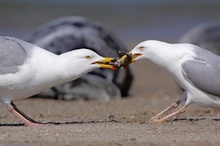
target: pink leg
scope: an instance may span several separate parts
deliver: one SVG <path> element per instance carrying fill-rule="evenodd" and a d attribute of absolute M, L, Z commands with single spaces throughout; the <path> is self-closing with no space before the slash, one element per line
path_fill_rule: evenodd
<path fill-rule="evenodd" d="M 151 118 L 152 121 L 157 120 L 159 120 L 162 116 L 163 114 L 167 112 L 176 108 L 176 106 L 177 108 L 179 104 L 175 102 L 176 103 L 172 103 L 172 105 L 168 107 L 161 112 Z"/>
<path fill-rule="evenodd" d="M 167 116 L 160 119 L 153 120 L 152 122 L 157 122 L 161 123 L 166 121 L 171 118 L 177 115 L 184 113 L 186 109 L 184 108 L 186 107 L 184 107 L 180 109 L 175 112 L 171 113 L 173 114 L 167 115 Z"/>
<path fill-rule="evenodd" d="M 7 109 L 22 121 L 23 121 L 25 126 L 31 127 L 34 126 L 39 126 L 43 124 L 39 123 L 36 122 L 32 119 L 26 115 L 17 108 L 13 102 L 10 103 L 12 104 L 7 104 Z"/>
<path fill-rule="evenodd" d="M 176 108 L 177 106 L 178 108 L 178 106 L 182 101 L 186 101 L 185 105 L 183 106 L 185 107 L 189 105 L 191 101 L 190 100 L 186 100 L 188 99 L 187 96 L 187 92 L 185 91 L 182 95 L 178 100 L 178 101 L 175 102 L 170 105 L 172 106 L 170 106 L 158 114 L 152 117 L 151 120 L 151 121 L 155 122 L 153 121 L 159 121 L 160 118 L 161 120 L 162 115 L 167 112 Z M 166 117 L 162 118 L 163 119 Z"/>

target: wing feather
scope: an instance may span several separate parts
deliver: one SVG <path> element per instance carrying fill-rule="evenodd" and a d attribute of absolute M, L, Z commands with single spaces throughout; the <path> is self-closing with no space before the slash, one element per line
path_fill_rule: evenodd
<path fill-rule="evenodd" d="M 22 65 L 24 62 L 26 58 L 26 53 L 24 49 L 21 44 L 12 38 L 8 37 L 0 37 L 0 74 L 3 74 L 14 73 L 18 71 L 18 66 Z"/>
<path fill-rule="evenodd" d="M 218 96 L 220 96 L 220 56 L 218 56 L 208 51 L 204 50 L 197 50 L 195 51 L 197 55 L 194 59 L 195 60 L 188 60 L 183 63 L 182 66 L 184 76 L 188 78 L 195 86 L 204 91 L 211 94 Z"/>

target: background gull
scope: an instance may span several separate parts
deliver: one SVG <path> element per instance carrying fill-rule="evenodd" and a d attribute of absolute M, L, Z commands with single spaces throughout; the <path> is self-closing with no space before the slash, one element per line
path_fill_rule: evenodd
<path fill-rule="evenodd" d="M 207 107 L 214 108 L 220 110 L 220 74 L 219 75 L 220 69 L 220 57 L 206 50 L 194 45 L 190 44 L 170 44 L 163 42 L 149 40 L 151 41 L 146 41 L 139 44 L 131 51 L 133 57 L 133 61 L 143 59 L 147 59 L 160 66 L 164 69 L 168 71 L 171 75 L 184 90 L 183 95 L 175 102 L 170 106 L 160 113 L 150 119 L 154 122 L 163 122 L 172 117 L 184 112 L 187 106 L 191 103 L 195 103 L 203 107 Z M 175 108 L 183 101 L 185 101 L 185 105 L 175 112 L 167 116 L 163 117 L 161 116 L 166 112 Z"/>
<path fill-rule="evenodd" d="M 113 66 L 108 64 L 115 58 L 104 58 L 100 56 L 96 53 L 90 50 L 86 49 L 81 49 L 68 52 L 61 55 L 57 55 L 39 47 L 15 38 L 9 37 L 0 37 L 0 101 L 6 105 L 7 109 L 21 120 L 23 121 L 26 126 L 33 126 L 40 125 L 30 118 L 18 109 L 12 101 L 14 100 L 27 98 L 53 86 L 66 82 L 74 80 L 83 75 L 94 69 L 101 67 L 106 68 L 114 68 Z"/>
<path fill-rule="evenodd" d="M 187 32 L 180 38 L 179 42 L 184 43 L 190 43 L 199 46 L 212 52 L 218 55 L 220 55 L 220 22 L 212 22 L 208 23 L 201 24 L 191 29 Z"/>
<path fill-rule="evenodd" d="M 56 54 L 61 54 L 71 50 L 74 50 L 80 48 L 87 48 L 103 56 L 119 57 L 118 50 L 126 51 L 125 47 L 122 43 L 112 31 L 106 26 L 97 22 L 87 19 L 83 17 L 67 16 L 55 20 L 41 26 L 34 31 L 29 37 L 28 41 Z M 82 98 L 89 99 L 101 99 L 108 100 L 111 98 L 116 98 L 128 96 L 133 80 L 133 73 L 130 66 L 124 70 L 115 70 L 117 71 L 98 69 L 94 70 L 78 79 L 68 83 L 54 87 L 39 94 L 38 97 L 40 96 L 53 98 L 70 99 Z"/>

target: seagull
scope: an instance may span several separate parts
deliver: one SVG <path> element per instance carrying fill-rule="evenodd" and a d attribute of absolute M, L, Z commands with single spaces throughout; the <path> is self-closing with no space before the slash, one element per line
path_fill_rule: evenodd
<path fill-rule="evenodd" d="M 133 56 L 131 62 L 134 62 L 138 60 L 145 59 L 151 61 L 170 73 L 170 74 L 183 89 L 185 91 L 182 95 L 177 101 L 173 103 L 167 108 L 158 114 L 151 118 L 151 122 L 164 122 L 171 118 L 184 112 L 185 112 L 187 106 L 194 103 L 202 107 L 214 108 L 220 110 L 220 57 L 213 53 L 195 45 L 191 44 L 171 44 L 159 41 L 153 40 L 149 40 L 140 43 L 129 53 Z M 185 102 L 184 106 L 172 113 L 166 116 L 162 116 L 167 112 L 176 108 L 182 101 L 186 101 Z"/>
<path fill-rule="evenodd" d="M 110 56 L 115 58 L 119 56 L 118 51 L 127 51 L 125 46 L 122 42 L 113 31 L 109 27 L 102 23 L 97 22 L 85 17 L 79 16 L 65 16 L 60 18 L 50 21 L 40 26 L 30 33 L 26 40 L 26 41 L 59 55 L 66 52 L 80 48 L 86 48 L 92 50 L 102 56 Z M 83 98 L 88 100 L 95 99 L 99 99 L 107 101 L 111 99 L 116 98 L 127 97 L 131 88 L 134 76 L 132 66 L 130 66 L 123 70 L 113 70 L 98 68 L 81 77 L 76 80 L 60 85 L 54 87 L 44 91 L 35 96 L 37 97 L 50 98 L 57 99 L 70 99 Z"/>
<path fill-rule="evenodd" d="M 51 87 L 67 82 L 74 80 L 87 73 L 99 67 L 104 68 L 114 69 L 114 66 L 110 62 L 115 59 L 113 58 L 102 57 L 96 53 L 90 50 L 86 49 L 80 49 L 64 53 L 60 55 L 57 55 L 37 46 L 13 37 L 7 37 L 1 36 L 0 39 L 0 101 L 6 106 L 8 110 L 22 121 L 23 121 L 25 126 L 32 126 L 43 125 L 37 122 L 30 118 L 17 108 L 13 102 L 13 100 L 23 99 L 39 93 L 44 90 Z"/>

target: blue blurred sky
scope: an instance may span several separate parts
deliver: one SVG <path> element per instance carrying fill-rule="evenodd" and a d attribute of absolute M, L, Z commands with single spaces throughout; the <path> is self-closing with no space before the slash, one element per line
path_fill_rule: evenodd
<path fill-rule="evenodd" d="M 39 0 L 0 0 L 0 35 L 6 35 L 24 38 L 28 36 L 28 33 L 40 25 L 60 17 L 74 15 L 87 17 L 105 24 L 111 27 L 120 37 L 124 42 L 128 44 L 133 41 L 138 42 L 148 39 L 157 39 L 165 41 L 174 42 L 178 40 L 187 30 L 199 24 L 209 22 L 219 22 L 220 6 L 220 1 L 214 0 L 201 0 L 197 1 L 193 0 L 113 0 L 109 1 L 101 0 Z"/>

